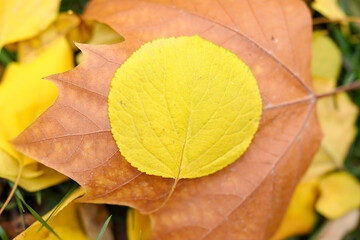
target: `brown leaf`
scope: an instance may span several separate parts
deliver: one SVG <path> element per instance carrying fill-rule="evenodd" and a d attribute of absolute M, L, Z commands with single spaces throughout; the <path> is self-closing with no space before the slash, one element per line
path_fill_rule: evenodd
<path fill-rule="evenodd" d="M 4 230 L 9 238 L 13 238 L 25 230 L 24 227 L 23 222 L 24 220 L 25 226 L 26 228 L 36 221 L 35 217 L 29 213 L 25 213 L 24 212 L 23 217 L 18 213 L 17 208 L 14 212 L 16 213 L 12 213 L 11 216 L 16 218 L 12 219 L 11 219 L 7 221 L 0 219 L 1 226 Z"/>
<path fill-rule="evenodd" d="M 72 178 L 84 187 L 87 191 L 84 201 L 127 205 L 138 209 L 143 213 L 148 213 L 163 203 L 169 192 L 174 180 L 144 174 L 132 167 L 121 155 L 111 134 L 107 108 L 107 98 L 112 77 L 115 71 L 142 43 L 161 37 L 192 35 L 197 34 L 237 54 L 252 70 L 258 82 L 263 100 L 264 110 L 259 130 L 246 153 L 234 163 L 222 170 L 209 176 L 190 180 L 180 180 L 172 197 L 163 208 L 152 214 L 152 239 L 269 239 L 279 224 L 294 188 L 319 146 L 321 135 L 314 108 L 316 99 L 311 86 L 310 69 L 311 17 L 305 5 L 301 0 L 244 0 L 232 1 L 200 0 L 196 1 L 166 0 L 132 0 L 124 1 L 94 0 L 88 6 L 84 17 L 108 24 L 125 38 L 125 42 L 115 45 L 79 45 L 87 59 L 74 70 L 48 78 L 57 84 L 60 94 L 55 104 L 21 135 L 15 141 L 16 148 L 45 164 Z"/>

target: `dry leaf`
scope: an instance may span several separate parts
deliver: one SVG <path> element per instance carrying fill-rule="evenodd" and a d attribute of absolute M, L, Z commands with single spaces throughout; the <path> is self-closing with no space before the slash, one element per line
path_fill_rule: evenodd
<path fill-rule="evenodd" d="M 293 195 L 290 203 L 284 218 L 276 234 L 273 238 L 273 240 L 280 239 L 285 239 L 292 236 L 303 234 L 305 234 L 311 231 L 315 223 L 317 218 L 314 207 L 317 197 L 317 190 L 318 180 L 311 180 L 313 181 L 300 182 L 295 191 Z"/>
<path fill-rule="evenodd" d="M 10 219 L 6 221 L 3 219 L 0 220 L 1 224 L 1 226 L 4 230 L 5 231 L 7 236 L 12 239 L 25 230 L 24 227 L 25 224 L 25 228 L 29 227 L 30 225 L 36 221 L 36 219 L 32 214 L 28 213 L 23 213 L 23 215 L 20 215 L 18 209 L 16 209 L 12 210 L 16 212 L 16 214 L 7 214 L 10 215 Z M 14 219 L 13 215 L 18 216 Z M 4 217 L 4 215 L 1 216 Z"/>
<path fill-rule="evenodd" d="M 109 212 L 108 211 L 104 205 L 96 204 L 87 204 L 81 203 L 83 204 L 77 204 L 77 206 L 81 219 L 82 225 L 86 234 L 89 239 L 93 240 L 97 239 L 98 236 L 105 222 L 109 216 Z M 104 240 L 113 240 L 114 238 L 110 225 L 105 229 L 101 239 Z"/>
<path fill-rule="evenodd" d="M 4 74 L 0 87 L 0 177 L 15 181 L 20 173 L 19 185 L 29 191 L 36 191 L 53 185 L 65 180 L 66 177 L 51 169 L 14 150 L 9 142 L 27 127 L 54 102 L 58 94 L 58 92 L 54 84 L 48 81 L 41 79 L 44 73 L 52 74 L 68 70 L 73 67 L 73 57 L 71 49 L 64 38 L 60 37 L 55 40 L 39 55 L 32 61 L 25 63 L 21 63 L 15 62 L 8 65 Z"/>
<path fill-rule="evenodd" d="M 100 23 L 96 21 L 91 21 L 92 23 L 93 29 L 92 34 L 90 38 L 86 43 L 89 44 L 112 44 L 119 43 L 124 41 L 124 38 L 110 27 L 106 24 Z M 79 52 L 76 57 L 76 61 L 79 65 L 84 59 L 83 52 Z"/>
<path fill-rule="evenodd" d="M 246 153 L 234 163 L 222 170 L 209 176 L 191 180 L 181 180 L 169 202 L 161 209 L 152 215 L 152 238 L 157 239 L 230 239 L 268 239 L 275 231 L 284 213 L 295 185 L 307 167 L 319 144 L 321 136 L 315 113 L 315 98 L 311 87 L 310 66 L 311 21 L 307 6 L 300 0 L 206 1 L 120 1 L 91 1 L 85 16 L 108 24 L 126 39 L 124 43 L 108 46 L 97 46 L 79 45 L 87 59 L 74 70 L 49 78 L 58 85 L 60 96 L 56 103 L 15 141 L 16 148 L 78 181 L 87 191 L 84 201 L 129 205 L 138 209 L 143 213 L 148 213 L 160 206 L 169 193 L 173 180 L 147 175 L 136 170 L 121 156 L 110 131 L 107 100 L 111 80 L 115 71 L 142 43 L 161 37 L 192 35 L 196 34 L 235 53 L 251 68 L 258 82 L 264 106 L 260 127 Z"/>
<path fill-rule="evenodd" d="M 355 209 L 340 218 L 331 221 L 327 223 L 323 229 L 321 230 L 320 234 L 316 236 L 315 240 L 343 240 L 345 235 L 354 229 L 357 225 L 360 219 L 360 216 L 359 209 Z"/>
<path fill-rule="evenodd" d="M 0 19 L 2 19 L 0 23 L 0 49 L 6 44 L 21 40 L 23 40 L 34 36 L 47 27 L 57 17 L 60 0 L 33 0 L 29 1 L 9 0 L 0 0 Z"/>

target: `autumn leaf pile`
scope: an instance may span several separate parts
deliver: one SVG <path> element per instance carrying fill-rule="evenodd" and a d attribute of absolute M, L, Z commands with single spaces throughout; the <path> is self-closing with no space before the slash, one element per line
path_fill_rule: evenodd
<path fill-rule="evenodd" d="M 20 239 L 122 239 L 126 233 L 128 239 L 283 239 L 299 235 L 310 236 L 315 239 L 341 239 L 345 236 L 360 236 L 359 232 L 350 233 L 358 225 L 360 201 L 360 155 L 357 131 L 359 92 L 354 90 L 350 95 L 342 90 L 356 88 L 356 80 L 360 79 L 360 29 L 358 25 L 360 9 L 355 0 L 342 1 L 341 6 L 334 0 L 245 0 L 231 1 L 203 0 L 195 1 L 173 0 L 90 0 L 83 13 L 76 9 L 88 1 L 32 0 L 25 3 L 15 0 L 0 1 L 0 113 L 0 178 L 7 179 L 0 183 L 1 204 L 0 237 Z"/>

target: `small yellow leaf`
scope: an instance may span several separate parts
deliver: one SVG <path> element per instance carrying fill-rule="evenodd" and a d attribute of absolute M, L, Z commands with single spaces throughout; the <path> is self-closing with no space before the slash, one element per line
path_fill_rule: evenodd
<path fill-rule="evenodd" d="M 29 1 L 9 0 L 0 0 L 0 49 L 6 44 L 17 41 L 26 39 L 34 36 L 44 29 L 46 29 L 49 24 L 54 21 L 58 13 L 59 3 L 60 5 L 60 0 L 33 0 Z"/>
<path fill-rule="evenodd" d="M 85 190 L 83 188 L 79 188 L 72 193 L 61 205 L 54 213 L 48 222 L 50 226 L 61 238 L 65 240 L 69 239 L 84 240 L 88 240 L 85 231 L 82 226 L 80 217 L 78 213 L 77 204 L 73 202 L 76 199 L 85 194 Z M 37 221 L 29 227 L 23 232 L 17 236 L 14 240 L 32 240 L 36 239 L 49 240 L 58 240 L 58 238 L 47 229 L 44 227 L 39 231 L 38 231 L 41 226 L 40 222 Z M 42 218 L 47 219 L 53 211 L 53 209 Z"/>
<path fill-rule="evenodd" d="M 0 85 L 0 177 L 14 181 L 19 171 L 20 166 L 24 166 L 22 172 L 19 185 L 29 191 L 36 191 L 58 183 L 66 179 L 64 176 L 51 169 L 45 167 L 13 149 L 9 142 L 27 127 L 42 113 L 53 104 L 57 96 L 57 89 L 54 84 L 41 78 L 48 75 L 68 70 L 73 67 L 73 54 L 65 38 L 61 37 L 51 43 L 47 50 L 32 61 L 27 63 L 12 63 L 7 67 L 2 81 Z"/>
<path fill-rule="evenodd" d="M 318 180 L 312 180 L 305 182 L 301 182 L 297 187 L 294 193 L 283 221 L 273 239 L 285 239 L 291 236 L 307 233 L 311 231 L 316 221 L 316 214 L 314 210 L 314 205 L 316 200 L 317 192 L 317 188 Z"/>
<path fill-rule="evenodd" d="M 333 20 L 341 19 L 346 17 L 346 15 L 339 5 L 338 0 L 315 0 L 312 4 L 312 8 L 317 11 L 319 12 L 326 17 Z"/>
<path fill-rule="evenodd" d="M 130 208 L 127 213 L 127 234 L 128 240 L 140 240 L 138 239 L 146 240 L 150 239 L 151 229 L 151 221 L 149 215 L 145 215 L 141 214 L 138 210 Z"/>
<path fill-rule="evenodd" d="M 360 207 L 360 184 L 356 178 L 346 172 L 336 172 L 326 176 L 320 180 L 319 185 L 320 197 L 316 204 L 316 210 L 327 218 L 332 219 L 338 218 L 353 209 Z"/>
<path fill-rule="evenodd" d="M 130 164 L 148 174 L 177 179 L 186 178 L 194 178 L 208 175 L 221 169 L 233 162 L 241 156 L 249 146 L 254 135 L 258 128 L 262 109 L 262 102 L 257 83 L 249 67 L 231 52 L 197 36 L 160 39 L 144 45 L 131 56 L 117 71 L 112 81 L 109 97 L 109 113 L 112 133 L 121 152 Z"/>

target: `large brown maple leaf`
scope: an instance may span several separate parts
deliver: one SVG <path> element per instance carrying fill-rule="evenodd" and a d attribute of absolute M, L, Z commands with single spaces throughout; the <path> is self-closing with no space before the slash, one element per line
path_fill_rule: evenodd
<path fill-rule="evenodd" d="M 49 77 L 58 87 L 60 93 L 57 102 L 14 141 L 16 148 L 42 163 L 72 178 L 87 190 L 83 201 L 127 205 L 138 209 L 143 213 L 150 213 L 166 199 L 174 180 L 144 174 L 134 168 L 122 157 L 110 132 L 107 99 L 111 80 L 116 69 L 143 43 L 161 37 L 192 35 L 199 35 L 237 54 L 252 70 L 259 84 L 264 107 L 259 129 L 246 153 L 235 162 L 219 172 L 206 177 L 188 180 L 180 180 L 173 195 L 164 207 L 152 214 L 152 239 L 268 239 L 275 231 L 283 215 L 294 188 L 319 146 L 321 135 L 314 108 L 316 98 L 311 86 L 310 69 L 311 17 L 305 4 L 299 0 L 172 0 L 130 0 L 126 1 L 97 0 L 90 2 L 84 17 L 107 23 L 126 38 L 125 42 L 115 45 L 78 45 L 87 57 L 85 61 L 73 70 Z"/>

